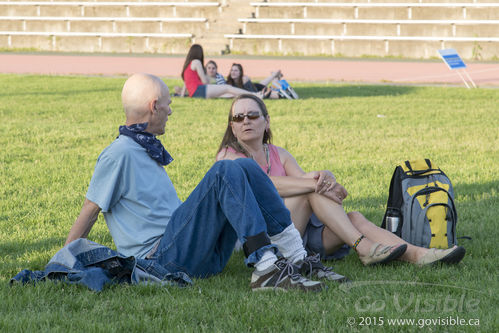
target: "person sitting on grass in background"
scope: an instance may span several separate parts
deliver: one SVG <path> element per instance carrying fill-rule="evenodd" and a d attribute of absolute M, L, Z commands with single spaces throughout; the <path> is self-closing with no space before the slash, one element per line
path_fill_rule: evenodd
<path fill-rule="evenodd" d="M 322 290 L 324 286 L 322 282 L 313 281 L 301 275 L 336 280 L 346 279 L 306 255 L 300 236 L 291 221 L 289 212 L 283 204 L 274 186 L 253 160 L 217 161 L 185 201 L 181 202 L 164 167 L 173 160 L 156 136 L 164 134 L 166 122 L 172 113 L 169 90 L 165 83 L 155 76 L 147 74 L 134 74 L 125 82 L 122 92 L 122 99 L 127 123 L 119 128 L 120 135 L 100 154 L 82 208 L 67 237 L 66 245 L 78 239 L 87 237 L 101 210 L 118 252 L 124 255 L 153 261 L 171 272 L 183 272 L 193 277 L 205 278 L 221 272 L 228 262 L 237 239 L 244 244 L 247 265 L 255 267 L 251 280 L 252 290 L 271 289 L 298 289 L 308 291 Z M 276 255 L 278 249 L 284 258 L 278 259 Z"/>
<path fill-rule="evenodd" d="M 252 82 L 250 78 L 246 75 L 244 73 L 242 65 L 237 63 L 233 63 L 230 72 L 227 77 L 227 84 L 252 92 L 265 91 L 265 89 L 271 89 L 267 86 L 272 83 L 278 86 L 280 86 L 277 81 L 282 78 L 282 74 L 280 70 L 271 73 L 271 75 L 258 83 Z M 269 98 L 273 99 L 277 99 L 280 97 L 276 91 L 272 91 Z"/>
<path fill-rule="evenodd" d="M 302 236 L 306 238 L 306 246 L 308 250 L 325 256 L 331 255 L 345 243 L 357 251 L 360 261 L 365 265 L 383 264 L 398 259 L 419 265 L 425 265 L 437 262 L 450 263 L 458 263 L 465 256 L 465 248 L 458 246 L 445 250 L 429 249 L 411 245 L 387 230 L 378 227 L 369 221 L 359 212 L 345 213 L 342 204 L 348 193 L 344 187 L 338 183 L 332 172 L 327 170 L 304 172 L 292 155 L 284 149 L 271 144 L 272 134 L 270 127 L 270 118 L 264 102 L 251 95 L 241 95 L 234 99 L 229 112 L 227 127 L 216 156 L 216 160 L 236 160 L 248 157 L 255 160 L 264 172 L 269 176 L 290 212 L 292 220 Z M 310 225 L 310 219 L 313 212 L 322 223 L 322 226 Z"/>
<path fill-rule="evenodd" d="M 204 66 L 204 55 L 202 47 L 197 44 L 193 44 L 190 49 L 187 55 L 182 69 L 181 76 L 184 82 L 184 85 L 187 90 L 189 97 L 206 98 L 231 98 L 248 92 L 242 89 L 225 84 L 210 84 L 210 80 L 206 73 Z M 262 98 L 266 98 L 269 96 L 264 92 L 255 92 L 254 94 Z"/>
<path fill-rule="evenodd" d="M 220 85 L 227 84 L 223 75 L 218 72 L 218 67 L 215 61 L 211 60 L 209 60 L 206 65 L 206 73 L 208 77 L 210 80 L 210 84 L 218 84 Z"/>

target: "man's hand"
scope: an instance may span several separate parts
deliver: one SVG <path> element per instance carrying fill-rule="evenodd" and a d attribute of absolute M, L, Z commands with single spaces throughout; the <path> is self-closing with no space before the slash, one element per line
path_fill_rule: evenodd
<path fill-rule="evenodd" d="M 336 182 L 332 190 L 321 193 L 325 196 L 337 203 L 341 205 L 342 205 L 343 200 L 348 196 L 348 192 L 346 190 L 341 184 L 337 183 Z"/>

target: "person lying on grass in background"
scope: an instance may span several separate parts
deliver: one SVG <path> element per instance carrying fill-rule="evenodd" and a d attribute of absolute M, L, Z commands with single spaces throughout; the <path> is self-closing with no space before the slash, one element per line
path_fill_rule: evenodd
<path fill-rule="evenodd" d="M 324 286 L 322 282 L 313 281 L 301 275 L 342 281 L 346 279 L 307 256 L 299 234 L 291 221 L 289 212 L 283 204 L 273 184 L 253 160 L 219 161 L 214 164 L 187 199 L 182 204 L 164 167 L 174 160 L 155 136 L 164 134 L 166 122 L 172 114 L 170 93 L 166 84 L 157 77 L 149 74 L 134 74 L 125 82 L 122 92 L 122 99 L 127 123 L 119 128 L 120 135 L 100 154 L 80 214 L 68 234 L 66 245 L 82 237 L 87 237 L 101 210 L 117 249 L 123 255 L 154 261 L 166 269 L 172 271 L 181 271 L 192 277 L 204 278 L 221 272 L 228 262 L 237 239 L 244 244 L 247 265 L 255 267 L 251 280 L 251 289 L 256 290 L 272 288 L 312 291 L 322 290 Z M 285 257 L 280 259 L 276 257 L 277 249 Z"/>
<path fill-rule="evenodd" d="M 250 78 L 246 75 L 244 73 L 242 65 L 237 63 L 233 63 L 231 67 L 230 73 L 228 74 L 226 82 L 230 85 L 239 88 L 247 90 L 249 92 L 253 92 L 266 91 L 266 89 L 270 89 L 268 85 L 274 82 L 277 86 L 281 86 L 276 82 L 282 78 L 282 74 L 280 70 L 271 73 L 271 75 L 258 83 L 252 82 Z M 271 94 L 269 96 L 270 99 L 278 99 L 279 97 L 277 91 L 271 91 Z"/>
<path fill-rule="evenodd" d="M 204 66 L 204 55 L 202 47 L 197 44 L 193 44 L 190 49 L 187 55 L 182 69 L 181 76 L 184 82 L 184 85 L 187 90 L 189 97 L 206 98 L 231 98 L 248 92 L 242 89 L 225 84 L 210 84 L 210 80 L 206 73 Z M 267 98 L 271 90 L 263 92 L 255 92 L 254 94 L 262 98 Z"/>
<path fill-rule="evenodd" d="M 271 144 L 272 136 L 268 111 L 263 101 L 251 95 L 241 95 L 234 99 L 229 113 L 227 127 L 216 156 L 216 160 L 236 160 L 248 157 L 256 161 L 263 171 L 269 176 L 290 212 L 292 220 L 302 236 L 308 240 L 305 245 L 310 252 L 320 253 L 323 257 L 331 255 L 344 244 L 351 246 L 356 251 L 361 262 L 365 265 L 371 265 L 385 263 L 398 259 L 419 265 L 425 265 L 437 262 L 450 263 L 458 263 L 465 256 L 465 248 L 455 246 L 447 250 L 428 249 L 411 245 L 387 230 L 378 227 L 369 221 L 359 212 L 345 213 L 342 203 L 348 194 L 345 188 L 339 184 L 331 171 L 323 170 L 305 173 L 291 154 L 284 149 Z M 310 225 L 310 218 L 313 212 L 322 223 L 319 227 Z"/>

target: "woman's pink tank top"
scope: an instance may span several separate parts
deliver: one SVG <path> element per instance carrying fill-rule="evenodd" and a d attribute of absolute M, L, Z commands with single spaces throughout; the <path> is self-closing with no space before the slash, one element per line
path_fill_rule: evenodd
<path fill-rule="evenodd" d="M 268 145 L 269 151 L 269 155 L 270 167 L 271 165 L 269 176 L 287 176 L 287 175 L 283 166 L 280 159 L 277 147 L 274 145 L 270 144 Z M 244 154 L 236 152 L 232 147 L 226 147 L 226 151 L 237 154 L 237 155 L 242 157 L 246 157 Z M 267 173 L 268 165 L 259 165 L 265 173 Z"/>

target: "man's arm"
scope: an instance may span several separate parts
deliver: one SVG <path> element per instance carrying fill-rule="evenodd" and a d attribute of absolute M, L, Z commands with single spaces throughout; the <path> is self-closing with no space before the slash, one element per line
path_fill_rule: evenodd
<path fill-rule="evenodd" d="M 74 223 L 70 231 L 66 240 L 65 245 L 79 238 L 86 238 L 88 235 L 98 217 L 100 210 L 101 210 L 99 206 L 93 202 L 85 198 L 80 214 Z"/>

